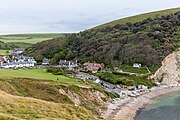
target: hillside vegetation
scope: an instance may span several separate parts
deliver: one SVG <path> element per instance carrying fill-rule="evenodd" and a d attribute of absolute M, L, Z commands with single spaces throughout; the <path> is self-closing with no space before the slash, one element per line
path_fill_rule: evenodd
<path fill-rule="evenodd" d="M 0 79 L 0 109 L 0 120 L 3 114 L 3 117 L 13 118 L 32 119 L 44 119 L 42 118 L 50 119 L 59 118 L 72 120 L 70 119 L 83 119 L 81 120 L 88 119 L 86 120 L 93 119 L 97 119 L 96 117 L 99 115 L 101 110 L 105 108 L 107 100 L 108 102 L 112 98 L 117 97 L 115 94 L 109 93 L 106 91 L 99 85 L 89 82 L 85 82 L 86 86 L 76 85 L 45 80 L 37 80 L 29 79 L 20 78 L 16 79 Z"/>
<path fill-rule="evenodd" d="M 37 61 L 37 62 L 41 62 L 41 61 L 44 57 L 48 58 L 52 58 L 55 57 L 53 61 L 53 59 L 50 61 L 56 63 L 60 56 L 58 55 L 60 54 L 57 54 L 58 52 L 66 49 L 65 43 L 66 45 L 65 39 L 67 38 L 62 39 L 54 38 L 55 39 L 51 40 L 40 42 L 36 44 L 35 44 L 28 48 L 25 52 L 26 55 L 34 56 Z M 61 56 L 65 56 L 63 52 L 62 51 L 62 55 Z M 56 53 L 56 57 L 55 55 Z M 34 53 L 35 52 L 37 53 Z"/>
<path fill-rule="evenodd" d="M 94 117 L 92 113 L 85 109 L 80 107 L 76 107 L 72 105 L 68 104 L 64 104 L 49 102 L 32 98 L 16 96 L 8 94 L 4 92 L 0 91 L 0 119 L 3 120 L 14 120 L 27 119 L 31 120 L 44 119 L 54 119 L 75 120 L 82 119 L 82 120 L 86 119 L 89 120 L 96 119 L 98 118 Z"/>
<path fill-rule="evenodd" d="M 169 14 L 163 17 L 164 11 L 162 11 L 162 17 L 157 16 L 154 18 L 147 17 L 144 21 L 132 23 L 128 21 L 124 24 L 117 24 L 113 26 L 101 27 L 94 29 L 89 30 L 75 34 L 68 35 L 65 39 L 58 39 L 50 41 L 39 43 L 32 46 L 31 48 L 27 49 L 27 54 L 34 56 L 36 59 L 40 60 L 39 58 L 44 56 L 50 58 L 52 64 L 57 64 L 60 59 L 76 59 L 81 62 L 94 61 L 108 65 L 111 67 L 114 66 L 119 66 L 123 64 L 131 65 L 136 62 L 140 63 L 149 67 L 153 71 L 158 68 L 161 64 L 162 59 L 170 53 L 175 50 L 179 47 L 180 19 L 180 12 L 179 8 L 169 11 L 176 11 L 176 14 Z M 161 14 L 160 10 L 158 13 Z"/>

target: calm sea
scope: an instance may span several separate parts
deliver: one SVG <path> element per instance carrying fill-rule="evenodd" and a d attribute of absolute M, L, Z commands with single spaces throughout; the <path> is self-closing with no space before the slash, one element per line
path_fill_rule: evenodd
<path fill-rule="evenodd" d="M 180 92 L 175 92 L 177 93 L 173 93 L 163 96 L 162 96 L 154 100 L 153 103 L 152 103 L 148 105 L 143 109 L 142 109 L 138 115 L 137 115 L 135 120 L 180 120 Z"/>

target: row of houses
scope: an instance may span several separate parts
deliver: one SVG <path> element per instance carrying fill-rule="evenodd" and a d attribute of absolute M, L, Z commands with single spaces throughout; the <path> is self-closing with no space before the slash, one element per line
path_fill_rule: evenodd
<path fill-rule="evenodd" d="M 87 62 L 82 65 L 81 65 L 76 61 L 78 60 L 75 61 L 61 60 L 59 61 L 59 65 L 55 67 L 64 68 L 68 69 L 66 70 L 78 71 L 82 70 L 91 71 L 92 73 L 96 73 L 104 68 L 104 64 L 94 63 L 96 62 L 90 63 L 92 62 Z"/>
<path fill-rule="evenodd" d="M 86 80 L 92 80 L 96 81 L 97 84 L 99 79 L 97 76 L 91 75 L 87 73 L 81 72 L 77 72 L 76 74 L 72 74 L 66 75 L 69 77 L 81 79 Z"/>
<path fill-rule="evenodd" d="M 91 73 L 96 73 L 104 68 L 104 64 L 103 63 L 101 64 L 93 62 L 95 63 L 93 63 L 87 62 L 83 64 L 84 71 L 85 70 L 93 72 Z"/>
<path fill-rule="evenodd" d="M 31 67 L 34 67 L 37 62 L 36 61 L 33 57 L 26 56 L 14 54 L 13 54 L 9 56 L 4 56 L 0 57 L 0 68 L 10 69 L 11 68 L 18 68 L 29 67 L 27 68 Z"/>
<path fill-rule="evenodd" d="M 11 58 L 10 60 L 8 56 L 1 57 L 0 59 L 1 67 L 6 68 L 11 68 L 13 66 L 18 67 L 23 66 L 34 66 L 36 64 L 36 60 L 32 57 L 25 56 L 21 55 L 25 50 L 24 48 L 15 48 L 10 56 L 11 56 Z M 59 65 L 55 67 L 57 67 L 64 68 L 68 70 L 75 71 L 85 70 L 86 71 L 91 71 L 92 73 L 96 73 L 104 68 L 105 65 L 102 62 L 101 64 L 93 62 L 87 62 L 82 65 L 81 65 L 76 61 L 78 60 L 72 61 L 74 60 L 60 60 L 59 63 Z M 45 57 L 42 61 L 42 65 L 46 66 L 49 65 L 50 65 L 50 60 L 46 58 Z M 142 65 L 138 63 L 134 63 L 133 66 L 133 67 L 140 68 L 141 66 Z M 119 69 L 115 69 L 116 71 L 121 72 L 123 71 Z"/>
<path fill-rule="evenodd" d="M 8 55 L 8 54 L 5 56 L 0 56 L 0 68 L 10 69 L 11 68 L 21 68 L 25 67 L 29 68 L 30 67 L 35 67 L 37 63 L 35 59 L 33 58 L 35 57 L 25 56 L 21 54 L 26 50 L 23 48 L 14 48 L 13 52 L 11 53 L 13 54 Z M 42 62 L 42 65 L 45 66 L 49 65 L 50 60 L 46 58 L 44 58 Z"/>
<path fill-rule="evenodd" d="M 133 86 L 119 85 L 114 85 L 110 83 L 106 82 L 102 80 L 98 77 L 97 76 L 88 74 L 88 73 L 79 72 L 75 74 L 71 74 L 67 75 L 68 77 L 77 78 L 85 80 L 91 80 L 98 84 L 100 84 L 102 86 L 109 92 L 117 94 L 121 97 L 128 96 L 132 97 L 136 97 L 140 95 L 139 93 L 141 92 L 148 91 L 148 87 L 144 85 Z"/>
<path fill-rule="evenodd" d="M 28 67 L 33 67 L 36 65 L 32 62 L 10 62 L 8 63 L 1 63 L 0 67 L 3 68 L 7 69 L 12 68 L 20 68 L 26 67 L 30 68 Z"/>
<path fill-rule="evenodd" d="M 28 62 L 36 64 L 37 63 L 35 59 L 34 58 L 34 57 L 25 56 L 21 55 L 12 55 L 11 58 L 13 61 L 18 62 Z"/>
<path fill-rule="evenodd" d="M 82 65 L 80 65 L 77 61 L 77 60 L 72 61 L 74 60 L 69 61 L 71 60 L 60 60 L 59 63 L 60 64 L 55 67 L 64 68 L 68 70 L 77 71 L 83 70 L 87 71 L 91 71 L 92 73 L 96 73 L 104 68 L 105 66 L 102 62 L 100 65 L 99 63 L 91 62 L 87 62 Z M 134 63 L 133 66 L 135 68 L 140 68 L 143 66 L 139 63 Z M 114 70 L 118 72 L 123 72 L 119 67 L 115 67 Z"/>
<path fill-rule="evenodd" d="M 77 70 L 79 66 L 77 60 L 75 61 L 61 60 L 59 62 L 59 67 L 61 68 L 65 68 L 69 70 L 76 71 Z"/>

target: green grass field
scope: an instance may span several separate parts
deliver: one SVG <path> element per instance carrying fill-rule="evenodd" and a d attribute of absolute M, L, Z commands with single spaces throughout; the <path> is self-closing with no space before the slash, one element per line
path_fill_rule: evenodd
<path fill-rule="evenodd" d="M 14 51 L 10 50 L 0 50 L 0 55 L 7 55 L 6 52 L 9 51 L 9 55 L 10 54 Z"/>
<path fill-rule="evenodd" d="M 176 13 L 176 12 L 180 11 L 180 8 L 173 8 L 175 9 L 171 9 L 159 11 L 148 13 L 143 14 L 129 17 L 124 18 L 117 20 L 115 20 L 111 22 L 95 27 L 96 28 L 102 28 L 108 26 L 113 26 L 119 24 L 124 24 L 128 22 L 133 23 L 142 21 L 148 18 L 149 17 L 151 18 L 160 17 L 170 14 Z"/>
<path fill-rule="evenodd" d="M 134 68 L 133 66 L 125 65 L 121 65 L 120 68 L 125 72 L 136 73 L 140 74 L 144 74 L 148 73 L 147 68 L 143 67 L 139 68 Z"/>
<path fill-rule="evenodd" d="M 33 45 L 31 43 L 19 42 L 8 42 L 5 44 L 10 45 L 17 46 L 17 48 L 27 48 Z"/>
<path fill-rule="evenodd" d="M 8 78 L 6 79 L 11 78 L 30 78 L 34 79 L 49 80 L 57 80 L 57 78 L 59 82 L 72 83 L 73 83 L 77 84 L 81 82 L 82 81 L 78 79 L 74 79 L 70 78 L 60 75 L 54 75 L 51 73 L 46 72 L 46 69 L 36 69 L 20 70 L 14 70 L 4 69 L 0 69 L 0 78 L 4 78 L 2 79 Z"/>
<path fill-rule="evenodd" d="M 20 34 L 4 35 L 0 35 L 0 41 L 2 41 L 6 43 L 10 43 L 15 42 L 15 43 L 20 42 L 18 43 L 22 42 L 25 43 L 34 44 L 38 42 L 43 42 L 41 41 L 49 40 L 53 38 L 59 37 L 63 37 L 65 35 L 58 33 L 46 33 L 42 34 Z"/>
<path fill-rule="evenodd" d="M 4 35 L 0 35 L 0 41 L 5 42 L 0 44 L 4 44 L 3 45 L 1 45 L 0 54 L 1 55 L 5 55 L 4 52 L 8 50 L 6 50 L 7 48 L 10 52 L 13 48 L 27 48 L 39 42 L 41 42 L 47 40 L 48 40 L 59 37 L 62 38 L 66 35 L 58 33 L 57 33 L 46 33 L 42 34 L 20 34 Z M 4 47 L 3 49 L 2 46 Z M 6 47 L 9 46 L 8 48 Z"/>

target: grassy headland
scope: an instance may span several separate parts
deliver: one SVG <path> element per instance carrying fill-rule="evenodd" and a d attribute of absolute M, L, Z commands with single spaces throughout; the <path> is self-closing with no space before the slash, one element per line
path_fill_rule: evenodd
<path fill-rule="evenodd" d="M 2 41 L 6 43 L 10 43 L 14 42 L 16 43 L 21 42 L 25 43 L 34 44 L 38 42 L 43 42 L 41 41 L 49 40 L 53 38 L 62 37 L 64 36 L 64 34 L 56 33 L 46 33 L 42 34 L 41 33 L 37 34 L 20 34 L 4 35 L 0 35 L 0 41 Z"/>
<path fill-rule="evenodd" d="M 170 15 L 168 14 L 173 14 L 179 11 L 180 11 L 180 8 L 175 8 L 171 9 L 158 11 L 147 13 L 142 14 L 129 17 L 124 18 L 117 20 L 115 20 L 111 22 L 104 24 L 100 25 L 94 28 L 103 28 L 109 26 L 114 26 L 118 24 L 124 24 L 130 22 L 128 23 L 133 23 L 140 22 L 148 18 L 154 19 L 155 18 L 159 18 L 163 16 Z"/>

